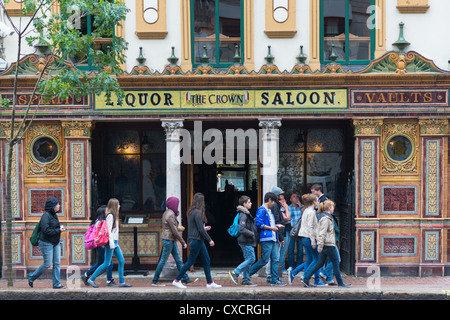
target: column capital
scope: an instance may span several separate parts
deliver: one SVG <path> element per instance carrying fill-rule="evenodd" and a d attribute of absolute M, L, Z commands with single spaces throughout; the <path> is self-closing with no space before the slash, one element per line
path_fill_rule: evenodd
<path fill-rule="evenodd" d="M 259 127 L 260 127 L 264 130 L 266 130 L 266 134 L 265 137 L 270 138 L 278 138 L 278 130 L 280 126 L 281 128 L 281 118 L 260 118 L 259 121 Z"/>
<path fill-rule="evenodd" d="M 448 127 L 448 120 L 443 118 L 433 118 L 427 119 L 421 118 L 420 120 L 419 118 L 420 134 L 422 136 L 442 136 L 446 135 Z"/>
<path fill-rule="evenodd" d="M 162 119 L 161 122 L 166 134 L 166 141 L 179 141 L 180 137 L 177 129 L 182 128 L 184 119 Z"/>

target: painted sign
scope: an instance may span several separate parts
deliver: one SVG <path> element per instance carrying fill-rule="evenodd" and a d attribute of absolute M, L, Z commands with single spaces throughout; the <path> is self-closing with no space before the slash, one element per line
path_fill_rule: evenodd
<path fill-rule="evenodd" d="M 401 90 L 391 89 L 381 89 L 377 90 L 351 90 L 351 108 L 376 107 L 425 107 L 446 107 L 449 105 L 448 96 L 448 89 L 416 89 L 418 90 L 411 89 Z"/>
<path fill-rule="evenodd" d="M 122 105 L 117 105 L 117 100 L 113 98 L 112 104 L 106 104 L 104 96 L 95 96 L 95 110 L 129 110 L 138 109 L 142 110 L 175 109 L 261 109 L 271 108 L 284 109 L 308 109 L 312 108 L 337 109 L 347 108 L 347 89 L 322 89 L 318 90 L 310 89 L 298 90 L 215 90 L 161 91 L 126 91 L 124 100 Z"/>
<path fill-rule="evenodd" d="M 37 94 L 33 96 L 32 93 L 18 93 L 16 96 L 16 107 L 20 109 L 21 107 L 26 108 L 29 104 L 33 106 L 47 107 L 62 108 L 86 108 L 90 106 L 89 99 L 88 95 L 80 98 L 72 96 L 66 99 L 55 97 L 48 101 L 40 101 L 41 97 Z M 1 93 L 1 98 L 5 99 L 9 99 L 12 106 L 13 100 L 13 93 L 8 92 L 4 93 Z"/>

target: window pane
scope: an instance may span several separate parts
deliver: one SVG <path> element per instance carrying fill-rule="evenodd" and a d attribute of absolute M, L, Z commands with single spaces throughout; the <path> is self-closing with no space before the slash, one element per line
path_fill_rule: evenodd
<path fill-rule="evenodd" d="M 370 15 L 367 11 L 370 4 L 370 0 L 350 0 L 349 3 L 349 59 L 352 60 L 370 60 L 370 31 L 367 25 L 367 21 Z"/>
<path fill-rule="evenodd" d="M 308 129 L 307 144 L 307 152 L 343 152 L 343 133 L 341 129 Z"/>
<path fill-rule="evenodd" d="M 165 209 L 166 187 L 166 161 L 165 154 L 153 154 L 143 156 L 142 165 L 142 181 L 143 205 L 145 210 L 149 210 L 156 211 Z"/>
<path fill-rule="evenodd" d="M 332 199 L 337 199 L 337 193 L 341 175 L 342 167 L 342 153 L 308 153 L 307 158 L 307 190 L 310 190 L 311 185 L 317 183 L 322 185 L 323 189 L 323 193 Z"/>
<path fill-rule="evenodd" d="M 137 131 L 128 131 L 122 130 L 124 131 L 108 131 L 106 135 L 105 144 L 105 152 L 108 154 L 123 154 L 138 153 L 140 152 L 139 147 L 140 149 L 139 142 L 139 135 Z"/>
<path fill-rule="evenodd" d="M 140 204 L 140 191 L 139 156 L 121 155 L 116 156 L 107 156 L 105 165 L 107 169 L 108 182 L 106 185 L 107 190 L 106 194 L 110 197 L 115 197 L 120 201 L 121 207 L 121 211 L 132 211 L 139 210 Z"/>
<path fill-rule="evenodd" d="M 324 17 L 324 59 L 328 60 L 331 53 L 332 46 L 334 43 L 334 53 L 338 56 L 337 60 L 345 60 L 345 13 L 346 9 L 345 0 L 323 0 L 324 9 L 323 7 Z"/>
<path fill-rule="evenodd" d="M 294 192 L 302 194 L 304 179 L 304 174 L 303 170 L 304 166 L 304 153 L 280 153 L 279 158 L 278 181 L 278 186 L 283 189 L 288 196 Z"/>
<path fill-rule="evenodd" d="M 215 0 L 194 0 L 194 49 L 195 63 L 201 63 L 200 59 L 204 52 L 203 46 L 206 46 L 207 54 L 210 59 L 210 63 L 215 63 L 216 32 L 215 13 L 216 13 Z"/>
<path fill-rule="evenodd" d="M 219 12 L 220 54 L 220 62 L 232 62 L 235 54 L 235 45 L 238 45 L 240 48 L 240 32 L 241 34 L 240 21 L 241 14 L 240 7 L 240 0 L 219 0 Z"/>

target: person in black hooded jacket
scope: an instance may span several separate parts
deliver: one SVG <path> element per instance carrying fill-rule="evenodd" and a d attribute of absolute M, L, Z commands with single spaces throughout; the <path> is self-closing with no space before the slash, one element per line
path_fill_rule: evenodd
<path fill-rule="evenodd" d="M 33 282 L 53 264 L 53 270 L 52 274 L 53 284 L 53 288 L 58 289 L 65 288 L 60 282 L 60 259 L 61 251 L 60 238 L 61 232 L 66 229 L 60 225 L 57 214 L 61 207 L 59 200 L 53 197 L 51 197 L 46 200 L 45 207 L 46 213 L 42 214 L 40 225 L 41 232 L 40 233 L 39 246 L 45 262 L 37 269 L 34 272 L 27 275 L 28 279 L 28 283 L 30 287 L 33 287 Z"/>

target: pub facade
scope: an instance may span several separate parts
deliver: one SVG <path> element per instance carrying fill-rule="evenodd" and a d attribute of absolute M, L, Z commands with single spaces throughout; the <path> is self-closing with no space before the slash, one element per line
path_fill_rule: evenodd
<path fill-rule="evenodd" d="M 263 195 L 274 186 L 282 188 L 287 195 L 309 193 L 312 184 L 321 183 L 325 194 L 336 202 L 340 231 L 341 269 L 348 274 L 367 277 L 376 267 L 384 275 L 444 276 L 449 274 L 448 137 L 450 75 L 441 54 L 423 55 L 418 37 L 409 32 L 413 19 L 434 19 L 442 4 L 420 1 L 412 5 L 405 1 L 337 1 L 213 1 L 130 1 L 131 13 L 120 32 L 130 43 L 124 73 L 118 80 L 125 93 L 124 103 L 107 103 L 103 95 L 52 101 L 40 106 L 28 131 L 14 150 L 12 163 L 13 261 L 16 277 L 23 277 L 43 263 L 39 249 L 30 245 L 29 238 L 42 213 L 44 201 L 51 195 L 61 199 L 62 208 L 58 218 L 67 230 L 62 235 L 61 269 L 68 272 L 74 268 L 86 271 L 92 264 L 93 255 L 84 246 L 84 235 L 98 207 L 114 196 L 121 202 L 120 243 L 129 273 L 155 269 L 161 249 L 161 219 L 167 197 L 175 196 L 180 199 L 180 223 L 187 227 L 186 211 L 195 192 L 204 192 L 211 237 L 217 243 L 210 251 L 213 267 L 230 267 L 240 261 L 242 256 L 238 244 L 226 232 L 234 217 L 237 198 L 244 194 L 252 198 L 254 212 L 262 202 Z M 1 98 L 12 98 L 12 79 L 16 63 L 21 65 L 20 92 L 17 96 L 18 114 L 28 105 L 42 59 L 31 51 L 0 74 Z M 3 131 L 0 136 L 1 176 L 6 176 L 5 135 Z M 11 124 L 9 111 L 0 111 L 1 121 L 6 129 Z M 371 17 L 380 24 L 370 29 Z M 210 30 L 213 19 L 221 28 Z M 385 21 L 387 17 L 398 18 L 394 23 Z M 2 244 L 5 235 L 2 221 Z M 243 135 L 246 143 L 238 144 Z"/>

